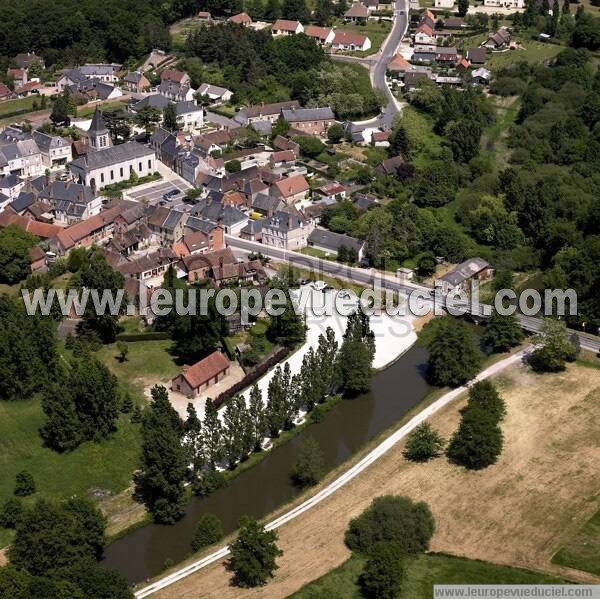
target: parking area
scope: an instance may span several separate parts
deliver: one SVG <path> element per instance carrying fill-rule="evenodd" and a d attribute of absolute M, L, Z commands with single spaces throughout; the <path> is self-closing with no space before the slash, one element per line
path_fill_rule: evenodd
<path fill-rule="evenodd" d="M 182 200 L 187 190 L 191 189 L 191 185 L 180 179 L 166 181 L 162 180 L 146 186 L 125 192 L 124 198 L 139 201 L 145 199 L 149 204 L 154 205 L 162 201 L 165 194 L 177 191 L 178 193 L 173 195 L 167 203 L 171 207 L 175 207 L 180 204 L 182 204 Z"/>

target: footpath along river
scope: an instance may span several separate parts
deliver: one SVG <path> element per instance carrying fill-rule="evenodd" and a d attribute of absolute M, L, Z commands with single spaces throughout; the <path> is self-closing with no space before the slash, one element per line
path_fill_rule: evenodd
<path fill-rule="evenodd" d="M 288 442 L 269 452 L 263 461 L 238 476 L 226 487 L 203 499 L 193 498 L 188 504 L 185 516 L 175 525 L 169 526 L 150 524 L 135 530 L 110 544 L 106 549 L 103 564 L 118 570 L 133 584 L 159 575 L 167 559 L 174 563 L 182 561 L 191 553 L 190 542 L 194 527 L 202 514 L 209 512 L 216 514 L 221 520 L 225 534 L 235 530 L 241 516 L 246 515 L 262 518 L 295 498 L 300 491 L 291 483 L 290 474 L 304 440 L 312 436 L 323 449 L 326 470 L 330 470 L 340 465 L 361 447 L 396 422 L 410 409 L 424 398 L 430 388 L 423 377 L 427 355 L 423 348 L 413 346 L 395 362 L 374 376 L 371 392 L 353 399 L 340 401 L 325 415 L 321 422 L 310 425 Z"/>

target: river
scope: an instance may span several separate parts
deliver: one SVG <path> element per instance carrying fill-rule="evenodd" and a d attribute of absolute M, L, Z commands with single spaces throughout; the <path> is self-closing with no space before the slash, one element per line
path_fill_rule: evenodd
<path fill-rule="evenodd" d="M 106 549 L 103 564 L 118 570 L 133 584 L 155 577 L 162 571 L 167 560 L 177 564 L 191 554 L 190 542 L 193 530 L 201 515 L 207 512 L 215 513 L 221 520 L 225 534 L 235 530 L 241 516 L 246 515 L 262 518 L 296 497 L 300 492 L 290 481 L 290 473 L 304 440 L 311 435 L 323 449 L 326 469 L 330 470 L 340 465 L 361 447 L 397 421 L 411 408 L 420 402 L 428 392 L 429 387 L 424 378 L 426 351 L 414 345 L 398 360 L 375 376 L 369 393 L 351 400 L 343 400 L 334 405 L 321 421 L 307 427 L 288 442 L 269 452 L 265 459 L 232 480 L 228 486 L 203 499 L 194 497 L 189 503 L 184 517 L 173 526 L 150 524 L 135 530 L 110 544 Z"/>

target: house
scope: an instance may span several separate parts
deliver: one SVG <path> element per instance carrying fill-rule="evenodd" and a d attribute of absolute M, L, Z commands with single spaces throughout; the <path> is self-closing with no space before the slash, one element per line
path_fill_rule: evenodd
<path fill-rule="evenodd" d="M 123 65 L 111 63 L 113 64 L 86 64 L 78 68 L 79 72 L 87 79 L 93 79 L 101 81 L 105 83 L 116 84 L 119 80 L 119 73 Z"/>
<path fill-rule="evenodd" d="M 73 69 L 64 73 L 57 82 L 57 89 L 61 94 L 66 88 L 73 94 L 84 97 L 87 101 L 115 99 L 123 95 L 122 89 L 109 82 L 105 79 L 114 79 L 108 76 L 103 79 L 92 77 L 88 77 L 82 73 L 80 69 Z"/>
<path fill-rule="evenodd" d="M 0 140 L 0 176 L 6 176 L 12 174 L 22 177 L 34 177 L 40 175 L 44 172 L 44 167 L 41 153 L 37 145 L 32 138 L 15 141 L 10 141 Z"/>
<path fill-rule="evenodd" d="M 264 216 L 271 217 L 276 212 L 282 210 L 285 206 L 285 204 L 281 198 L 268 195 L 263 193 L 259 193 L 252 202 L 252 209 L 254 212 Z"/>
<path fill-rule="evenodd" d="M 193 365 L 183 367 L 181 374 L 172 379 L 171 384 L 171 389 L 176 392 L 181 393 L 190 398 L 195 398 L 202 393 L 225 378 L 230 373 L 230 363 L 227 357 L 219 351 L 216 351 Z"/>
<path fill-rule="evenodd" d="M 480 67 L 472 72 L 470 82 L 471 84 L 488 85 L 490 81 L 491 77 L 491 73 L 487 68 Z"/>
<path fill-rule="evenodd" d="M 483 65 L 486 61 L 486 49 L 483 47 L 478 47 L 476 48 L 471 48 L 467 50 L 467 58 L 471 64 Z"/>
<path fill-rule="evenodd" d="M 359 262 L 364 258 L 365 246 L 365 242 L 347 235 L 337 233 L 321 228 L 315 228 L 309 236 L 308 241 L 309 247 L 313 247 L 329 253 L 338 253 L 342 247 L 348 250 L 352 250 L 356 252 L 357 257 L 356 261 Z"/>
<path fill-rule="evenodd" d="M 427 24 L 428 23 L 424 23 L 419 26 L 415 32 L 414 39 L 414 44 L 435 44 L 436 38 L 433 27 Z"/>
<path fill-rule="evenodd" d="M 212 20 L 212 16 L 210 12 L 206 11 L 199 11 L 196 16 L 198 20 L 205 21 L 210 21 Z"/>
<path fill-rule="evenodd" d="M 233 92 L 223 87 L 207 84 L 209 83 L 202 83 L 198 89 L 197 94 L 206 98 L 212 102 L 215 103 L 229 102 L 233 96 Z"/>
<path fill-rule="evenodd" d="M 376 166 L 375 171 L 381 175 L 390 176 L 395 176 L 397 173 L 399 168 L 405 164 L 405 159 L 401 156 L 397 156 L 386 159 L 382 162 Z"/>
<path fill-rule="evenodd" d="M 348 9 L 344 15 L 344 19 L 348 22 L 366 22 L 369 16 L 369 11 L 367 7 L 363 4 L 361 2 L 357 2 Z"/>
<path fill-rule="evenodd" d="M 202 223 L 209 223 L 214 226 L 221 226 L 226 234 L 236 236 L 238 236 L 242 228 L 247 224 L 249 217 L 237 207 L 227 203 L 206 198 L 202 200 L 191 209 L 187 224 L 188 229 L 199 230 L 204 230 Z"/>
<path fill-rule="evenodd" d="M 405 267 L 401 267 L 396 270 L 396 275 L 401 281 L 405 282 L 409 282 L 414 280 L 415 274 L 415 270 Z"/>
<path fill-rule="evenodd" d="M 129 180 L 132 172 L 141 178 L 153 174 L 156 170 L 156 157 L 153 149 L 133 141 L 115 146 L 103 148 L 75 160 L 70 165 L 70 171 L 78 181 L 95 189 L 99 189 L 107 185 Z"/>
<path fill-rule="evenodd" d="M 25 180 L 20 178 L 17 174 L 11 174 L 13 173 L 7 175 L 0 179 L 0 191 L 8 200 L 15 199 L 19 195 L 25 184 Z"/>
<path fill-rule="evenodd" d="M 23 86 L 28 82 L 27 70 L 22 68 L 9 68 L 7 71 L 7 78 L 12 79 L 14 83 L 15 88 Z"/>
<path fill-rule="evenodd" d="M 277 151 L 272 153 L 270 157 L 270 165 L 274 168 L 285 166 L 290 166 L 294 164 L 296 160 L 296 156 L 293 151 L 289 150 L 284 150 L 282 151 Z"/>
<path fill-rule="evenodd" d="M 314 228 L 314 223 L 308 220 L 300 213 L 296 211 L 291 212 L 277 211 L 272 217 L 264 219 L 262 226 L 262 243 L 265 245 L 288 250 L 298 250 L 307 246 L 309 236 L 312 232 Z"/>
<path fill-rule="evenodd" d="M 454 6 L 454 0 L 435 0 L 435 4 L 434 4 L 436 8 L 452 9 Z"/>
<path fill-rule="evenodd" d="M 36 130 L 32 132 L 32 136 L 38 147 L 41 153 L 44 166 L 50 169 L 64 166 L 73 159 L 71 145 L 70 141 L 58 136 L 51 136 Z"/>
<path fill-rule="evenodd" d="M 494 270 L 489 263 L 481 258 L 477 257 L 468 260 L 458 265 L 441 277 L 435 284 L 436 288 L 440 288 L 443 294 L 455 293 L 462 291 L 467 291 L 469 287 L 469 281 L 475 280 L 479 281 L 483 281 L 487 280 L 493 276 Z"/>
<path fill-rule="evenodd" d="M 35 63 L 39 63 L 42 68 L 45 68 L 45 64 L 43 59 L 39 56 L 34 53 L 36 52 L 31 53 L 27 52 L 28 53 L 21 53 L 16 55 L 13 61 L 19 68 L 29 69 L 31 65 Z"/>
<path fill-rule="evenodd" d="M 230 264 L 217 265 L 212 268 L 211 278 L 217 287 L 225 285 L 234 284 L 238 285 L 245 284 L 265 284 L 268 278 L 262 265 L 260 260 L 250 260 L 252 261 L 237 262 Z"/>
<path fill-rule="evenodd" d="M 380 6 L 379 0 L 361 0 L 362 4 L 366 6 L 370 14 L 371 13 L 379 10 Z M 386 2 L 382 2 L 382 4 L 386 4 Z"/>
<path fill-rule="evenodd" d="M 42 83 L 34 81 L 30 81 L 24 85 L 15 88 L 15 95 L 19 98 L 27 97 L 29 95 L 42 87 Z"/>
<path fill-rule="evenodd" d="M 347 191 L 346 187 L 336 181 L 332 181 L 314 190 L 314 197 L 315 201 L 324 201 L 327 203 L 334 203 L 347 197 Z"/>
<path fill-rule="evenodd" d="M 34 246 L 28 249 L 30 261 L 30 270 L 33 274 L 33 272 L 41 271 L 45 270 L 47 263 L 47 258 L 46 254 L 43 249 L 39 246 Z"/>
<path fill-rule="evenodd" d="M 405 90 L 410 91 L 418 89 L 420 81 L 427 80 L 431 79 L 430 75 L 424 71 L 416 71 L 412 72 L 406 73 L 404 80 Z"/>
<path fill-rule="evenodd" d="M 234 138 L 232 131 L 223 129 L 221 130 L 210 132 L 194 138 L 194 146 L 200 155 L 205 158 L 216 152 L 220 152 L 224 151 Z"/>
<path fill-rule="evenodd" d="M 297 158 L 300 154 L 300 149 L 298 144 L 292 140 L 287 138 L 277 134 L 272 143 L 274 149 L 283 151 L 284 150 L 292 150 Z"/>
<path fill-rule="evenodd" d="M 332 48 L 344 51 L 368 51 L 371 47 L 371 40 L 366 36 L 347 31 L 337 30 L 332 43 Z"/>
<path fill-rule="evenodd" d="M 194 99 L 195 90 L 191 88 L 191 79 L 189 75 L 176 69 L 167 69 L 161 72 L 161 82 L 158 88 L 158 93 L 175 102 L 190 101 Z"/>
<path fill-rule="evenodd" d="M 87 81 L 87 78 L 81 73 L 79 69 L 68 69 L 63 71 L 61 76 L 58 79 L 56 84 L 58 93 L 62 93 L 65 88 L 77 85 L 82 84 Z"/>
<path fill-rule="evenodd" d="M 435 54 L 435 61 L 443 63 L 449 63 L 456 64 L 458 55 L 457 53 L 457 49 L 454 47 L 437 47 Z"/>
<path fill-rule="evenodd" d="M 67 225 L 92 217 L 100 213 L 102 206 L 102 197 L 95 195 L 91 188 L 77 183 L 57 181 L 51 181 L 42 191 L 38 193 L 38 199 L 48 201 L 53 208 L 56 222 Z"/>
<path fill-rule="evenodd" d="M 184 235 L 185 228 L 189 219 L 188 213 L 159 206 L 151 206 L 146 213 L 146 223 L 151 232 L 157 236 L 162 244 L 166 245 L 170 245 L 180 240 Z"/>
<path fill-rule="evenodd" d="M 282 102 L 267 104 L 262 103 L 258 105 L 249 106 L 243 108 L 235 115 L 234 120 L 241 125 L 248 125 L 256 122 L 265 120 L 274 123 L 279 117 L 283 109 L 301 108 L 298 101 L 288 101 Z"/>
<path fill-rule="evenodd" d="M 334 30 L 331 28 L 310 25 L 305 27 L 304 34 L 311 38 L 315 40 L 321 45 L 326 45 L 331 44 L 335 36 Z"/>
<path fill-rule="evenodd" d="M 244 26 L 249 26 L 252 22 L 251 18 L 246 12 L 242 12 L 228 18 L 229 22 Z"/>
<path fill-rule="evenodd" d="M 378 206 L 379 202 L 377 197 L 369 194 L 360 193 L 356 193 L 354 197 L 354 204 L 361 212 L 365 212 L 374 207 Z"/>
<path fill-rule="evenodd" d="M 270 189 L 270 195 L 284 201 L 287 205 L 291 205 L 304 199 L 307 197 L 309 190 L 309 185 L 304 176 L 302 175 L 293 175 L 295 176 L 286 177 L 274 183 Z"/>
<path fill-rule="evenodd" d="M 221 267 L 238 263 L 230 247 L 224 249 L 203 253 L 198 253 L 182 256 L 180 267 L 187 275 L 188 281 L 191 283 L 208 279 L 212 276 L 213 268 Z"/>
<path fill-rule="evenodd" d="M 400 54 L 395 54 L 391 61 L 388 64 L 387 69 L 390 73 L 395 74 L 402 78 L 405 73 L 409 71 L 413 70 L 413 66 Z"/>
<path fill-rule="evenodd" d="M 119 272 L 126 278 L 134 278 L 142 281 L 159 277 L 163 277 L 169 268 L 178 262 L 178 256 L 169 248 L 161 248 L 153 252 L 131 258 L 118 264 L 115 269 Z"/>
<path fill-rule="evenodd" d="M 304 32 L 304 28 L 302 24 L 298 21 L 289 20 L 283 19 L 277 19 L 273 24 L 271 28 L 271 32 L 273 37 L 283 36 L 297 34 Z"/>
<path fill-rule="evenodd" d="M 43 240 L 50 240 L 63 231 L 62 227 L 58 225 L 40 222 L 25 216 L 22 216 L 10 210 L 5 210 L 0 213 L 0 229 L 13 225 L 38 237 Z"/>
<path fill-rule="evenodd" d="M 470 68 L 471 64 L 469 60 L 468 59 L 464 57 L 460 59 L 456 65 L 456 69 L 460 72 L 463 73 Z"/>
<path fill-rule="evenodd" d="M 484 0 L 484 6 L 495 7 L 499 7 L 511 9 L 525 9 L 525 0 Z"/>
<path fill-rule="evenodd" d="M 509 44 L 511 39 L 511 35 L 507 28 L 501 28 L 496 32 L 490 35 L 487 40 L 483 45 L 487 48 L 494 49 L 500 49 L 505 47 Z"/>
<path fill-rule="evenodd" d="M 452 76 L 436 75 L 435 81 L 437 85 L 444 86 L 461 87 L 463 83 L 463 78 L 456 76 Z"/>
<path fill-rule="evenodd" d="M 240 238 L 243 239 L 256 242 L 262 242 L 262 231 L 263 219 L 260 220 L 250 220 L 244 228 L 240 232 Z"/>
<path fill-rule="evenodd" d="M 128 91 L 137 93 L 141 93 L 147 91 L 150 87 L 150 82 L 141 71 L 132 71 L 127 73 L 123 79 L 123 87 Z"/>
<path fill-rule="evenodd" d="M 445 28 L 450 29 L 462 29 L 466 27 L 466 25 L 463 19 L 458 17 L 451 17 L 444 19 L 443 23 Z"/>
<path fill-rule="evenodd" d="M 198 254 L 204 254 L 210 252 L 221 250 L 225 248 L 224 237 L 224 232 L 222 227 L 217 226 L 211 231 L 207 233 L 202 231 L 195 231 L 185 234 L 180 241 L 174 243 L 172 247 L 173 251 L 180 257 Z"/>
<path fill-rule="evenodd" d="M 282 109 L 281 116 L 293 129 L 303 133 L 314 135 L 324 135 L 327 131 L 329 127 L 335 123 L 335 116 L 331 108 L 327 107 Z"/>
<path fill-rule="evenodd" d="M 390 147 L 389 139 L 390 135 L 390 131 L 373 131 L 371 138 L 371 145 L 377 147 Z"/>
<path fill-rule="evenodd" d="M 4 83 L 0 82 L 0 101 L 11 99 L 14 95 L 13 93 Z"/>

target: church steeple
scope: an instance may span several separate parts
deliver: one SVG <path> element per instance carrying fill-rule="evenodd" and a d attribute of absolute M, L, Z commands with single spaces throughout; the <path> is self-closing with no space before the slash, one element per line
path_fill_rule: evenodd
<path fill-rule="evenodd" d="M 102 149 L 111 146 L 112 144 L 111 138 L 102 114 L 98 107 L 96 107 L 88 133 L 88 136 L 91 146 L 96 149 Z"/>

